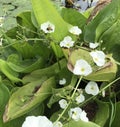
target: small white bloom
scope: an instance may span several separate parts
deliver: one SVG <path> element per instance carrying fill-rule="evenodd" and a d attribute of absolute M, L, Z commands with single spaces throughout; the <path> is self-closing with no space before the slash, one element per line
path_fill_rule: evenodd
<path fill-rule="evenodd" d="M 78 107 L 74 108 L 71 108 L 69 112 L 68 113 L 70 118 L 71 118 L 76 121 L 78 121 L 80 118 L 80 114 L 82 113 L 82 109 Z"/>
<path fill-rule="evenodd" d="M 56 121 L 53 125 L 53 127 L 63 127 L 63 125 L 59 120 L 57 123 Z"/>
<path fill-rule="evenodd" d="M 66 108 L 68 104 L 66 100 L 65 99 L 61 99 L 59 102 L 60 107 L 63 109 L 65 109 Z"/>
<path fill-rule="evenodd" d="M 96 82 L 92 81 L 88 82 L 88 83 L 85 88 L 85 91 L 87 94 L 96 95 L 99 93 L 99 88 Z"/>
<path fill-rule="evenodd" d="M 86 76 L 90 74 L 91 72 L 92 74 L 92 69 L 90 65 L 89 66 L 88 62 L 82 59 L 78 60 L 77 59 L 75 66 L 73 70 L 73 73 L 76 75 L 81 75 Z"/>
<path fill-rule="evenodd" d="M 0 27 L 2 27 L 4 22 L 4 18 L 5 19 L 2 15 L 0 18 Z"/>
<path fill-rule="evenodd" d="M 83 121 L 88 122 L 89 120 L 87 116 L 87 113 L 83 110 L 80 115 L 80 119 Z"/>
<path fill-rule="evenodd" d="M 73 39 L 69 36 L 66 36 L 63 41 L 60 42 L 60 47 L 64 47 L 69 48 L 74 46 L 74 41 L 71 40 Z"/>
<path fill-rule="evenodd" d="M 105 97 L 105 90 L 103 90 L 102 93 L 102 97 Z"/>
<path fill-rule="evenodd" d="M 105 58 L 106 56 L 103 51 L 94 51 L 90 52 L 91 57 L 92 55 L 93 60 L 97 65 L 98 66 L 103 66 L 105 63 Z"/>
<path fill-rule="evenodd" d="M 73 26 L 73 27 L 69 29 L 69 32 L 73 34 L 78 35 L 82 33 L 82 31 L 79 27 L 78 29 L 78 26 Z"/>
<path fill-rule="evenodd" d="M 60 86 L 61 85 L 65 85 L 66 83 L 66 79 L 64 78 L 60 80 L 59 81 Z"/>
<path fill-rule="evenodd" d="M 81 93 L 80 95 L 75 98 L 77 99 L 75 99 L 78 104 L 83 102 L 85 100 L 85 96 Z"/>
<path fill-rule="evenodd" d="M 45 116 L 30 116 L 26 117 L 26 118 L 23 124 L 22 123 L 22 127 L 53 127 L 53 123 Z"/>
<path fill-rule="evenodd" d="M 48 21 L 42 24 L 41 25 L 41 30 L 42 30 L 46 33 L 53 33 L 55 31 L 55 27 L 53 23 L 52 25 L 52 23 Z"/>
<path fill-rule="evenodd" d="M 99 45 L 99 43 L 89 43 L 89 47 L 92 49 L 94 49 L 98 47 Z"/>

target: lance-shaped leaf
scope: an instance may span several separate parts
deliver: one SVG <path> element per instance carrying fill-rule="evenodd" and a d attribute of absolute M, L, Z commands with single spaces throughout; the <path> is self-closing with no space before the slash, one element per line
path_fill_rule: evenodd
<path fill-rule="evenodd" d="M 55 32 L 50 34 L 52 35 L 51 36 L 57 41 L 59 41 L 63 39 L 65 35 L 66 36 L 68 32 L 68 28 L 67 24 L 68 25 L 62 18 L 59 14 L 56 9 L 53 5 L 50 0 L 32 0 L 32 5 L 35 16 L 38 23 L 40 25 L 45 22 L 49 21 L 53 24 L 55 25 Z"/>
<path fill-rule="evenodd" d="M 91 65 L 93 72 L 89 75 L 85 77 L 84 78 L 88 80 L 99 81 L 109 81 L 115 78 L 117 70 L 117 66 L 113 58 L 111 57 L 109 57 L 109 59 L 104 66 L 100 67 L 96 66 L 92 59 L 92 58 L 89 53 L 90 53 L 89 51 L 81 49 L 77 49 L 79 50 L 75 50 L 72 52 L 71 53 L 68 60 L 68 67 L 70 71 L 73 71 L 74 66 L 77 60 L 79 59 L 83 59 L 85 60 Z"/>
<path fill-rule="evenodd" d="M 109 29 L 118 19 L 119 21 L 120 9 L 120 0 L 113 0 L 112 2 L 101 11 L 99 13 L 85 28 L 84 36 L 84 40 L 88 42 L 94 42 L 99 41 L 99 39 L 105 31 Z"/>
<path fill-rule="evenodd" d="M 51 95 L 52 89 L 54 86 L 55 88 L 55 81 L 54 77 L 52 77 L 46 80 L 46 77 L 44 77 L 39 80 L 28 84 L 20 88 L 14 93 L 12 95 L 10 98 L 10 99 L 6 107 L 6 108 L 3 118 L 4 122 L 9 121 L 18 117 L 26 113 L 31 109 L 35 107 L 36 105 L 41 103 L 47 98 Z"/>

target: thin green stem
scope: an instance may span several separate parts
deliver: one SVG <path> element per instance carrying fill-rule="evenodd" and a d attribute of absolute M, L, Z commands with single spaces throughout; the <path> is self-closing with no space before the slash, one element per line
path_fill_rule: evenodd
<path fill-rule="evenodd" d="M 73 100 L 74 97 L 78 87 L 82 79 L 82 75 L 79 79 L 79 80 L 74 90 L 72 96 L 71 94 L 71 98 L 67 106 L 66 107 L 59 116 L 57 120 L 56 121 L 56 122 L 59 121 L 66 111 L 70 105 L 72 100 Z"/>
<path fill-rule="evenodd" d="M 103 91 L 108 88 L 117 81 L 120 80 L 120 77 L 111 82 L 106 86 L 100 90 L 98 94 L 99 94 Z M 95 98 L 96 98 L 97 95 L 93 96 L 92 96 L 86 100 L 81 104 L 78 106 L 81 106 L 85 104 L 91 100 Z"/>

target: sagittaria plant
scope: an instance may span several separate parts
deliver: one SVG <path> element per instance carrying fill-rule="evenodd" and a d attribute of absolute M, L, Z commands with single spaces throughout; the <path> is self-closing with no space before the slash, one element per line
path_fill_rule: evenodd
<path fill-rule="evenodd" d="M 119 99 L 120 90 L 118 86 L 120 77 L 119 76 L 119 67 L 116 65 L 120 63 L 119 54 L 119 36 L 120 30 L 119 28 L 120 0 L 114 0 L 102 10 L 87 24 L 87 20 L 89 15 L 87 11 L 83 13 L 78 12 L 77 10 L 64 8 L 59 12 L 50 0 L 31 0 L 33 10 L 21 13 L 16 17 L 17 23 L 17 27 L 13 28 L 6 32 L 4 30 L 1 25 L 1 34 L 0 67 L 1 78 L 0 81 L 0 126 L 3 127 L 29 127 L 33 126 L 38 127 L 86 127 L 119 127 L 119 118 L 120 104 Z"/>

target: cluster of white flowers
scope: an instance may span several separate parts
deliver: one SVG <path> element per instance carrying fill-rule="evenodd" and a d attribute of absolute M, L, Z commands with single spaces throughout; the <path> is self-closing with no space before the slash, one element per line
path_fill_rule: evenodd
<path fill-rule="evenodd" d="M 74 42 L 70 36 L 66 36 L 63 41 L 60 42 L 60 47 L 69 48 L 70 48 L 74 46 Z M 70 28 L 69 31 L 71 33 L 78 36 L 79 35 L 83 32 L 82 31 L 79 27 L 78 29 L 78 26 L 74 26 Z"/>
<path fill-rule="evenodd" d="M 90 121 L 89 120 L 87 116 L 87 113 L 85 111 L 78 107 L 74 107 L 76 108 L 71 108 L 69 112 L 68 113 L 70 118 L 71 118 L 76 121 L 80 120 L 80 119 L 86 122 Z"/>
<path fill-rule="evenodd" d="M 63 127 L 63 124 L 59 121 L 58 121 L 54 123 L 53 123 L 45 116 L 30 116 L 26 117 L 26 118 L 23 124 L 22 123 L 22 127 Z"/>
<path fill-rule="evenodd" d="M 66 79 L 64 78 L 60 80 L 59 81 L 59 85 L 65 85 L 66 83 Z"/>

